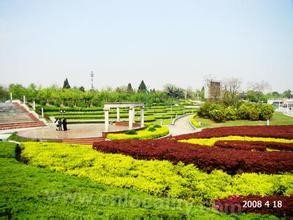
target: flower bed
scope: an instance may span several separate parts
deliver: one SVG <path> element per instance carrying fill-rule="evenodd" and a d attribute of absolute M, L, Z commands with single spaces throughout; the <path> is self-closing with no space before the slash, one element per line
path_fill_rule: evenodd
<path fill-rule="evenodd" d="M 228 198 L 224 199 L 217 199 L 214 204 L 214 208 L 220 211 L 228 213 L 245 213 L 252 212 L 264 214 L 273 214 L 282 217 L 293 217 L 293 196 L 280 196 L 277 195 L 273 196 L 263 196 L 265 197 L 257 196 L 232 196 Z"/>
<path fill-rule="evenodd" d="M 175 165 L 167 161 L 151 160 L 136 160 L 128 156 L 117 154 L 107 154 L 93 151 L 90 147 L 83 145 L 78 145 L 59 143 L 33 142 L 26 142 L 22 144 L 23 148 L 21 155 L 21 159 L 30 165 L 41 167 L 75 176 L 84 177 L 99 183 L 124 188 L 128 188 L 137 190 L 160 196 L 167 196 L 171 198 L 180 198 L 209 205 L 211 205 L 214 199 L 221 198 L 226 198 L 235 194 L 242 195 L 272 195 L 276 194 L 283 195 L 289 195 L 293 194 L 292 181 L 293 183 L 293 174 L 272 175 L 251 173 L 244 173 L 240 175 L 231 176 L 221 171 L 216 170 L 209 174 L 198 169 L 193 164 L 187 165 L 180 163 Z"/>
<path fill-rule="evenodd" d="M 96 143 L 93 144 L 93 148 L 100 151 L 111 153 L 120 153 L 132 156 L 137 159 L 151 159 L 168 160 L 174 163 L 178 163 L 180 161 L 189 164 L 193 164 L 203 170 L 210 172 L 215 169 L 222 169 L 230 174 L 234 174 L 244 172 L 274 173 L 293 172 L 293 153 L 287 152 L 265 152 L 241 150 L 218 148 L 214 148 L 192 144 L 184 143 L 180 143 L 175 140 L 168 138 L 158 140 L 150 140 L 138 141 L 134 140 L 128 141 L 108 141 Z"/>
<path fill-rule="evenodd" d="M 167 126 L 153 125 L 155 126 L 150 126 L 142 130 L 138 130 L 138 131 L 133 130 L 134 133 L 133 134 L 125 133 L 111 133 L 107 135 L 107 138 L 113 140 L 119 140 L 138 139 L 140 140 L 145 139 L 152 139 L 157 138 L 168 135 L 169 134 L 169 130 Z"/>
<path fill-rule="evenodd" d="M 293 125 L 284 125 L 280 126 L 241 126 L 231 127 L 211 128 L 205 129 L 200 132 L 182 135 L 181 135 L 174 137 L 178 140 L 196 138 L 222 137 L 224 136 L 235 135 L 243 136 L 260 137 L 267 137 L 282 138 L 293 139 Z"/>
<path fill-rule="evenodd" d="M 293 151 L 293 144 L 291 143 L 282 143 L 272 142 L 252 141 L 233 141 L 230 140 L 226 141 L 218 141 L 213 145 L 220 148 L 232 149 L 245 150 L 252 151 L 250 150 L 263 151 L 272 150 L 289 151 Z"/>

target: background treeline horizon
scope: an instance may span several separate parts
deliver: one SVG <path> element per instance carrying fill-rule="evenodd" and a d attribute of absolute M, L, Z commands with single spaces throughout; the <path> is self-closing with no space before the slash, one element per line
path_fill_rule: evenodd
<path fill-rule="evenodd" d="M 10 99 L 10 93 L 12 93 L 14 99 L 22 99 L 25 94 L 27 102 L 37 101 L 35 102 L 42 105 L 50 104 L 53 105 L 80 106 L 87 107 L 95 105 L 101 106 L 106 102 L 120 102 L 124 101 L 137 102 L 143 102 L 147 105 L 158 103 L 170 104 L 179 99 L 185 99 L 204 100 L 204 87 L 195 90 L 190 88 L 184 89 L 172 84 L 166 84 L 163 90 L 157 90 L 148 88 L 143 80 L 141 82 L 138 88 L 133 88 L 132 84 L 128 83 L 127 85 L 114 88 L 99 89 L 94 89 L 86 90 L 83 86 L 79 87 L 71 87 L 68 79 L 66 78 L 63 83 L 62 88 L 56 85 L 45 87 L 37 86 L 33 83 L 26 87 L 20 84 L 10 84 L 8 87 L 0 86 L 0 101 L 5 101 Z M 265 92 L 267 86 L 263 83 L 265 82 L 255 83 L 253 87 L 245 91 L 240 91 L 240 81 L 236 79 L 230 79 L 230 80 L 223 82 L 222 89 L 225 102 L 233 102 L 237 99 L 247 100 L 253 102 L 267 102 L 268 99 L 281 98 L 292 98 L 293 94 L 291 90 L 286 90 L 280 93 L 276 91 L 270 92 Z"/>

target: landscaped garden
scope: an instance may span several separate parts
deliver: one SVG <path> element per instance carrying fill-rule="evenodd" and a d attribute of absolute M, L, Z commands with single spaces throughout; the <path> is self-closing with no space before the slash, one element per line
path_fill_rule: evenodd
<path fill-rule="evenodd" d="M 19 137 L 16 133 L 9 138 L 20 143 L 0 143 L 0 165 L 1 180 L 0 215 L 18 218 L 77 218 L 81 217 L 99 219 L 112 218 L 133 219 L 137 218 L 160 219 L 193 219 L 197 218 L 208 219 L 274 219 L 292 217 L 293 174 L 293 121 L 291 117 L 275 112 L 271 105 L 239 101 L 230 106 L 219 100 L 207 102 L 200 106 L 192 100 L 178 98 L 162 100 L 155 104 L 146 103 L 144 110 L 145 127 L 122 131 L 113 131 L 106 134 L 105 139 L 100 139 L 92 145 L 72 144 L 40 141 L 36 142 L 29 138 Z M 45 103 L 36 103 L 36 111 L 40 113 L 42 107 L 46 118 L 65 118 L 72 124 L 97 123 L 104 123 L 104 111 L 99 99 L 91 98 L 81 105 L 69 98 L 57 100 L 51 98 Z M 189 126 L 189 122 L 196 128 L 205 128 L 196 132 L 173 136 L 170 133 L 174 119 L 183 116 L 183 126 Z M 119 114 L 121 121 L 129 121 L 128 109 L 121 108 Z M 115 108 L 109 112 L 110 123 L 116 123 L 117 113 Z M 154 94 L 129 94 L 129 98 L 139 96 L 153 100 Z M 135 117 L 136 122 L 140 122 L 139 113 Z M 94 94 L 92 91 L 83 95 Z M 98 102 L 96 107 L 91 102 Z M 123 99 L 117 101 L 129 101 Z M 269 122 L 270 126 L 264 126 Z"/>
<path fill-rule="evenodd" d="M 151 161 L 145 160 L 138 160 L 118 154 L 110 154 L 97 152 L 87 146 L 52 143 L 27 142 L 22 145 L 22 154 L 16 145 L 12 143 L 1 143 L 1 163 L 0 170 L 3 183 L 1 189 L 1 208 L 2 214 L 22 218 L 28 218 L 77 217 L 82 216 L 90 218 L 132 218 L 147 217 L 155 219 L 168 218 L 192 218 L 233 219 L 237 216 L 221 214 L 211 207 L 214 198 L 225 198 L 229 195 L 233 195 L 240 190 L 240 194 L 247 195 L 252 193 L 261 195 L 272 194 L 274 190 L 280 188 L 284 189 L 282 194 L 286 195 L 291 193 L 288 184 L 291 177 L 287 175 L 243 174 L 238 176 L 230 176 L 221 171 L 214 171 L 211 175 L 201 171 L 192 165 L 185 165 L 181 163 L 176 165 L 166 161 L 155 160 Z M 239 214 L 236 218 L 245 219 L 253 218 L 264 219 L 275 219 L 275 216 L 248 214 Z M 258 187 L 252 186 L 247 187 L 247 181 L 258 183 Z M 289 213 L 285 206 L 279 216 Z M 283 196 L 281 200 L 285 202 L 287 197 Z M 233 185 L 229 188 L 227 181 Z M 273 183 L 267 186 L 266 181 Z M 207 207 L 200 205 L 205 203 Z"/>

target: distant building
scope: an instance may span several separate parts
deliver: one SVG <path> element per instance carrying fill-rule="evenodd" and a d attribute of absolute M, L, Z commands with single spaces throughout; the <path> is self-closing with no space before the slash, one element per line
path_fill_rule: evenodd
<path fill-rule="evenodd" d="M 217 99 L 221 98 L 221 82 L 214 81 L 210 81 L 205 85 L 204 92 L 204 98 L 207 99 Z"/>
<path fill-rule="evenodd" d="M 279 107 L 286 108 L 293 108 L 293 99 L 270 99 L 266 102 L 269 104 L 271 104 L 277 108 L 281 108 Z"/>

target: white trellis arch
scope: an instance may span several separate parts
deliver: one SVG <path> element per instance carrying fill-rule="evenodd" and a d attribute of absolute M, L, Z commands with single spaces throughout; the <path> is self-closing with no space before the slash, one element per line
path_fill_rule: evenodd
<path fill-rule="evenodd" d="M 143 127 L 144 127 L 144 104 L 142 103 L 107 103 L 105 104 L 104 105 L 104 109 L 105 132 L 108 132 L 109 128 L 109 112 L 111 108 L 116 108 L 117 112 L 117 120 L 119 123 L 120 119 L 120 108 L 128 108 L 129 110 L 129 129 L 132 129 L 135 117 L 135 108 L 138 107 L 140 108 L 140 126 Z"/>

